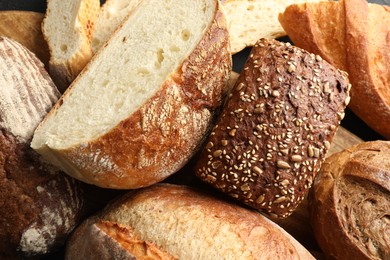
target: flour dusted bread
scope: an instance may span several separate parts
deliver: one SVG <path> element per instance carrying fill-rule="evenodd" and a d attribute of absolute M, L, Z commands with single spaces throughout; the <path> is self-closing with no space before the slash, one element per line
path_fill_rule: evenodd
<path fill-rule="evenodd" d="M 374 141 L 362 143 L 333 155 L 326 160 L 315 179 L 309 198 L 312 224 L 317 241 L 328 258 L 337 259 L 390 259 L 390 224 L 389 220 L 390 212 L 390 141 Z"/>
<path fill-rule="evenodd" d="M 228 203 L 189 187 L 166 184 L 156 184 L 156 185 L 127 194 L 111 204 L 101 213 L 87 220 L 76 230 L 67 244 L 66 259 L 94 259 L 123 257 L 141 259 L 148 256 L 157 259 L 314 259 L 307 250 L 283 230 L 275 224 L 256 212 Z"/>
<path fill-rule="evenodd" d="M 93 49 L 94 53 L 105 43 L 128 15 L 131 15 L 132 10 L 137 7 L 139 3 L 144 0 L 109 0 L 105 2 L 100 11 L 94 25 L 91 44 Z"/>
<path fill-rule="evenodd" d="M 283 11 L 288 5 L 306 2 L 313 2 L 313 0 L 222 0 L 223 6 L 226 13 L 230 35 L 231 47 L 232 53 L 236 53 L 242 50 L 246 47 L 250 47 L 254 45 L 258 39 L 263 38 L 272 39 L 287 35 L 278 21 L 278 14 Z"/>
<path fill-rule="evenodd" d="M 0 37 L 0 170 L 0 258 L 5 259 L 19 255 L 26 256 L 44 254 L 55 250 L 64 243 L 67 236 L 72 230 L 79 220 L 83 202 L 80 186 L 75 180 L 49 165 L 43 162 L 39 155 L 31 149 L 29 145 L 35 128 L 58 99 L 59 93 L 42 64 L 36 56 L 18 43 L 7 38 Z"/>
<path fill-rule="evenodd" d="M 49 47 L 50 53 L 50 68 L 49 72 L 60 91 L 64 92 L 65 90 L 89 61 L 93 54 L 91 44 L 92 33 L 94 22 L 98 14 L 100 7 L 100 0 L 76 0 L 72 1 L 52 0 L 48 0 L 46 14 L 42 26 L 42 30 Z"/>
<path fill-rule="evenodd" d="M 215 112 L 220 106 L 226 90 L 226 85 L 231 69 L 231 58 L 225 19 L 217 0 L 190 1 L 180 2 L 149 0 L 142 1 L 106 44 L 95 56 L 37 129 L 31 146 L 49 161 L 58 166 L 70 175 L 83 181 L 103 187 L 116 188 L 137 188 L 149 185 L 162 180 L 183 166 L 197 149 L 208 129 Z"/>
<path fill-rule="evenodd" d="M 49 55 L 49 50 L 46 42 L 44 39 L 41 28 L 41 24 L 44 16 L 42 13 L 33 12 L 29 11 L 0 11 L 0 35 L 10 38 L 17 41 L 35 54 L 45 65 L 48 69 Z"/>
<path fill-rule="evenodd" d="M 251 206 L 277 217 L 285 217 L 290 215 L 306 194 L 325 156 L 340 121 L 344 116 L 344 111 L 349 99 L 348 91 L 350 87 L 346 73 L 336 69 L 321 58 L 289 44 L 273 40 L 261 39 L 253 47 L 245 66 L 232 91 L 223 110 L 206 142 L 196 167 L 196 175 L 214 187 Z"/>
<path fill-rule="evenodd" d="M 343 0 L 345 1 L 312 3 L 289 6 L 278 18 L 295 45 L 319 55 L 338 68 L 347 71 L 350 76 L 352 86 L 350 108 L 358 116 L 370 127 L 386 138 L 390 138 L 390 70 L 388 64 L 390 64 L 390 8 L 386 6 L 368 4 L 366 0 Z"/>

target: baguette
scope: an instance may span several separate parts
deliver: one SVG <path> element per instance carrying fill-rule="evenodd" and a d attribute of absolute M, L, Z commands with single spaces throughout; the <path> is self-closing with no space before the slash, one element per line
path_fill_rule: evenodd
<path fill-rule="evenodd" d="M 42 161 L 42 158 L 29 147 L 30 142 L 35 128 L 58 99 L 59 93 L 42 64 L 35 55 L 15 41 L 4 37 L 0 37 L 0 69 L 1 73 L 0 82 L 0 174 L 0 259 L 6 259 L 10 257 L 40 255 L 57 250 L 64 243 L 66 238 L 81 218 L 83 199 L 80 183 Z"/>
<path fill-rule="evenodd" d="M 290 6 L 279 16 L 279 20 L 294 44 L 311 52 L 319 55 L 335 66 L 349 73 L 352 85 L 350 109 L 370 127 L 385 138 L 390 138 L 390 98 L 389 94 L 390 78 L 390 40 L 388 36 L 390 32 L 390 7 L 373 4 L 368 4 L 366 0 L 344 0 L 337 2 L 330 2 L 310 3 Z"/>
<path fill-rule="evenodd" d="M 327 258 L 338 259 L 390 259 L 390 225 L 389 221 L 390 211 L 390 141 L 374 141 L 359 144 L 329 157 L 324 164 L 314 181 L 313 188 L 309 194 L 309 205 L 312 224 L 316 238 Z"/>
<path fill-rule="evenodd" d="M 114 202 L 98 215 L 90 218 L 78 227 L 67 244 L 65 259 L 147 259 L 282 259 L 314 259 L 306 249 L 287 233 L 275 224 L 256 212 L 228 203 L 189 187 L 166 184 L 156 184 L 156 185 L 127 194 Z"/>
<path fill-rule="evenodd" d="M 42 26 L 42 30 L 50 51 L 49 72 L 60 91 L 62 93 L 78 75 L 91 58 L 93 54 L 91 44 L 92 33 L 94 22 L 98 14 L 100 7 L 100 0 L 76 0 L 72 1 L 48 0 L 46 14 Z"/>
<path fill-rule="evenodd" d="M 205 143 L 196 167 L 196 175 L 205 182 L 256 209 L 261 210 L 275 217 L 288 217 L 306 195 L 316 173 L 319 169 L 341 120 L 344 116 L 344 109 L 348 103 L 350 87 L 346 73 L 336 69 L 321 58 L 289 44 L 261 38 L 253 48 L 242 72 L 214 128 Z"/>
<path fill-rule="evenodd" d="M 153 184 L 164 179 L 182 167 L 198 149 L 225 95 L 227 82 L 231 69 L 231 58 L 225 18 L 220 9 L 220 1 L 212 0 L 172 2 L 149 0 L 141 3 L 115 33 L 104 48 L 100 49 L 89 64 L 36 130 L 31 146 L 49 161 L 56 165 L 75 178 L 101 187 L 123 189 L 137 188 Z"/>

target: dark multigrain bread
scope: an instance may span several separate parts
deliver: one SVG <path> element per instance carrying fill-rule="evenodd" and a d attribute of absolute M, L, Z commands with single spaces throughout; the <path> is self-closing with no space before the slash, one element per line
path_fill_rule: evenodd
<path fill-rule="evenodd" d="M 308 198 L 312 225 L 317 240 L 328 259 L 390 259 L 390 141 L 374 141 L 359 144 L 327 158 L 316 177 Z"/>
<path fill-rule="evenodd" d="M 286 217 L 292 212 L 303 198 L 312 184 L 313 179 L 323 160 L 338 126 L 344 115 L 344 109 L 349 100 L 349 85 L 346 73 L 336 69 L 321 58 L 289 44 L 271 40 L 261 39 L 255 45 L 218 121 L 206 143 L 196 167 L 197 176 L 224 192 L 257 209 L 278 217 Z"/>
<path fill-rule="evenodd" d="M 30 143 L 34 130 L 59 97 L 59 93 L 42 64 L 35 55 L 18 43 L 7 38 L 0 37 L 0 259 L 6 259 L 17 256 L 19 254 L 27 256 L 43 254 L 54 250 L 61 246 L 80 218 L 83 201 L 80 185 L 76 181 L 41 161 L 40 156 L 30 148 Z"/>

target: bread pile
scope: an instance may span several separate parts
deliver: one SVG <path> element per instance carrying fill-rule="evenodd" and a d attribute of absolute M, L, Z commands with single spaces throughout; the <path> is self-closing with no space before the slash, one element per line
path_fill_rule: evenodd
<path fill-rule="evenodd" d="M 285 20 L 291 10 L 305 10 L 308 17 L 327 29 L 327 20 L 334 21 L 336 29 L 324 30 L 325 36 L 349 31 L 359 39 L 363 30 L 354 27 L 357 18 L 370 28 L 372 22 L 360 17 L 364 0 L 350 0 L 286 6 L 300 1 L 289 1 L 150 0 L 136 1 L 110 0 L 100 7 L 99 0 L 64 1 L 48 0 L 46 16 L 27 13 L 0 13 L 13 22 L 16 17 L 33 17 L 43 27 L 30 32 L 29 26 L 16 27 L 17 37 L 0 25 L 0 33 L 27 45 L 27 49 L 9 38 L 0 38 L 0 85 L 0 126 L 1 130 L 0 175 L 0 258 L 27 257 L 46 254 L 62 248 L 65 259 L 275 259 L 354 258 L 386 259 L 390 257 L 389 248 L 389 143 L 385 141 L 365 142 L 339 127 L 350 101 L 358 96 L 355 85 L 364 86 L 362 79 L 333 62 L 327 52 L 318 52 L 272 39 L 285 33 L 293 31 Z M 365 73 L 367 82 L 377 82 L 377 67 L 387 76 L 385 51 L 376 52 L 369 39 L 362 44 L 368 49 L 357 62 Z M 334 49 L 338 57 L 352 65 L 352 43 L 338 37 Z M 248 46 L 252 47 L 242 72 L 232 73 L 232 55 Z M 371 36 L 377 33 L 374 46 L 382 46 L 386 29 L 369 31 Z M 28 49 L 45 61 L 58 90 L 38 59 Z M 320 34 L 300 31 L 296 41 Z M 386 8 L 369 7 L 385 19 Z M 331 10 L 338 14 L 325 20 L 320 14 Z M 348 8 L 353 1 L 358 1 L 359 8 Z M 92 203 L 97 212 L 85 211 Z M 27 34 L 35 38 L 34 42 L 26 42 Z M 285 10 L 278 23 L 276 15 Z M 373 62 L 372 53 L 380 55 Z M 295 12 L 289 19 L 296 19 Z"/>

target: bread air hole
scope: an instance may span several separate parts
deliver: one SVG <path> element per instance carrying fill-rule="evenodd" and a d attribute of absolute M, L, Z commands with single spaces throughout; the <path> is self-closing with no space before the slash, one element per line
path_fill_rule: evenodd
<path fill-rule="evenodd" d="M 183 30 L 181 33 L 181 37 L 183 41 L 188 41 L 191 35 L 190 31 L 187 29 Z"/>
<path fill-rule="evenodd" d="M 161 65 L 164 60 L 164 50 L 160 48 L 160 49 L 157 50 L 156 55 L 157 57 L 157 61 L 155 63 L 155 67 L 157 68 L 161 68 Z"/>
<path fill-rule="evenodd" d="M 68 46 L 66 44 L 62 44 L 60 47 L 61 51 L 64 53 L 66 53 L 68 50 Z"/>

